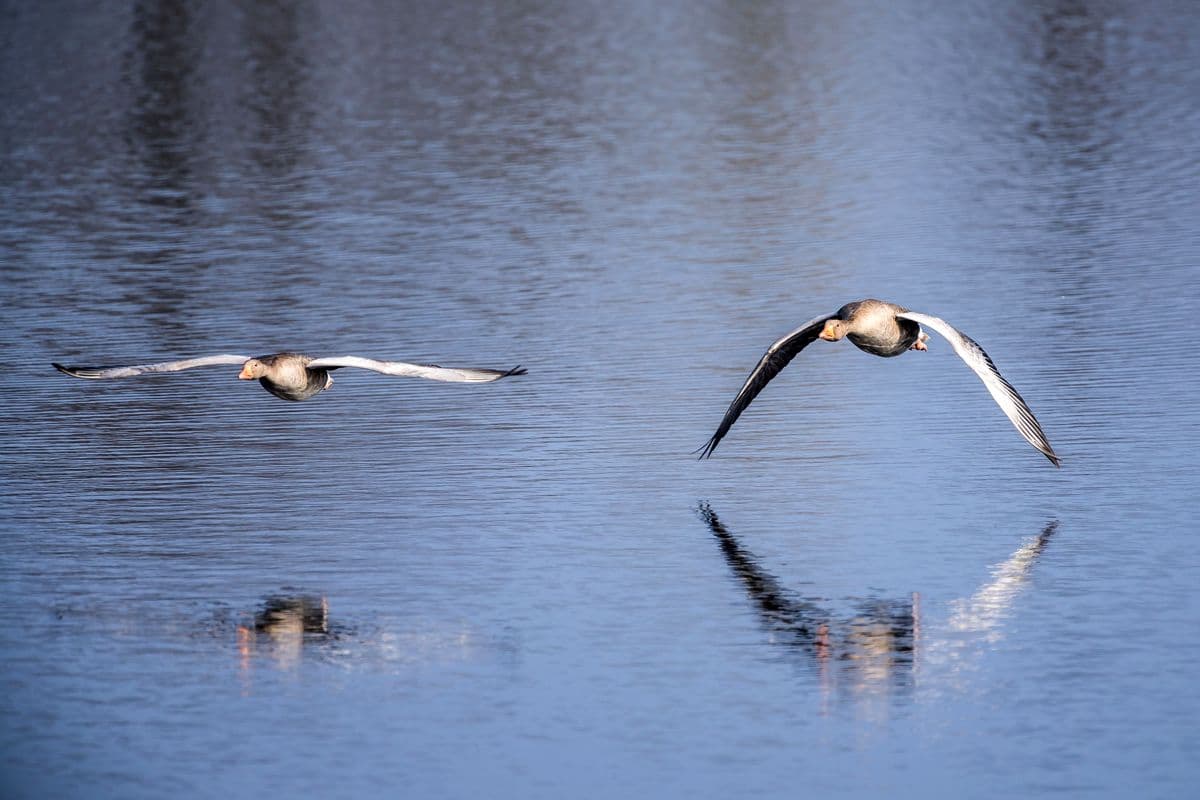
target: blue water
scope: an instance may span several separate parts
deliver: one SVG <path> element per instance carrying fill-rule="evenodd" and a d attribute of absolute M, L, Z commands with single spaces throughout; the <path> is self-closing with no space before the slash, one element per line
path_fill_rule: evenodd
<path fill-rule="evenodd" d="M 1195 678 L 1200 652 L 1200 560 L 1195 543 L 1200 417 L 1194 409 L 1200 214 L 1200 12 L 1190 4 L 912 2 L 535 4 L 107 3 L 6 7 L 0 31 L 0 362 L 6 368 L 0 415 L 0 793 L 7 797 L 876 797 L 1181 797 L 1200 779 Z M 979 340 L 1034 410 L 1064 464 L 1057 470 L 1023 441 L 943 339 L 894 360 L 818 340 L 769 385 L 707 462 L 693 457 L 769 343 L 804 321 L 870 295 L 942 317 Z M 503 368 L 524 364 L 529 374 L 486 385 L 441 384 L 341 369 L 331 390 L 301 404 L 283 403 L 224 367 L 117 381 L 73 381 L 48 365 L 141 363 L 207 353 L 287 351 Z"/>

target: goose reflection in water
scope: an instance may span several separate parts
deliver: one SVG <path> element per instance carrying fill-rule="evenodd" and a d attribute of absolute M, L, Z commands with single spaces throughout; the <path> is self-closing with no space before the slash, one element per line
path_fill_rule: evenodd
<path fill-rule="evenodd" d="M 820 603 L 799 597 L 782 586 L 725 526 L 708 504 L 702 503 L 698 511 L 721 548 L 724 558 L 756 607 L 763 626 L 770 632 L 772 642 L 804 655 L 804 661 L 815 668 L 826 700 L 840 690 L 849 691 L 853 697 L 907 693 L 913 688 L 918 666 L 930 660 L 957 668 L 968 641 L 994 641 L 998 636 L 998 626 L 1058 525 L 1055 520 L 993 570 L 994 577 L 969 599 L 958 602 L 945 630 L 923 628 L 918 593 L 899 599 L 874 599 L 854 602 L 851 613 L 840 613 Z"/>
<path fill-rule="evenodd" d="M 348 668 L 363 666 L 372 669 L 405 669 L 432 664 L 462 663 L 486 659 L 509 665 L 514 664 L 520 644 L 506 630 L 490 636 L 459 621 L 432 620 L 410 620 L 397 629 L 382 629 L 373 623 L 348 622 L 344 616 L 331 617 L 329 598 L 323 595 L 295 592 L 286 587 L 280 593 L 266 596 L 254 615 L 245 614 L 236 626 L 236 639 L 243 693 L 251 693 L 254 668 L 269 667 L 276 671 L 294 671 L 313 661 Z M 217 631 L 227 634 L 229 629 L 218 625 Z"/>
<path fill-rule="evenodd" d="M 269 654 L 280 668 L 293 669 L 301 660 L 305 641 L 329 639 L 332 635 L 329 619 L 329 605 L 326 597 L 310 595 L 274 595 L 266 598 L 261 609 L 256 613 L 252 621 L 237 625 L 237 643 L 243 671 L 249 671 L 253 654 L 261 651 Z"/>

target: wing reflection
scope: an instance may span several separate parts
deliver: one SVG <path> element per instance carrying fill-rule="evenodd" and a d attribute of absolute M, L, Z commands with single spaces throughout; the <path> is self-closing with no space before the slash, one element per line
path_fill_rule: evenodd
<path fill-rule="evenodd" d="M 915 596 L 894 600 L 876 598 L 854 601 L 851 612 L 839 614 L 829 607 L 796 596 L 782 587 L 774 576 L 763 569 L 755 558 L 724 525 L 708 504 L 701 504 L 700 513 L 717 541 L 730 568 L 742 584 L 774 642 L 804 653 L 807 661 L 815 667 L 825 690 L 831 691 L 839 687 L 848 688 L 856 692 L 905 689 L 911 686 L 911 668 L 918 609 Z"/>
<path fill-rule="evenodd" d="M 843 692 L 857 698 L 910 692 L 915 683 L 916 665 L 932 654 L 958 656 L 965 633 L 970 640 L 994 641 L 999 625 L 1057 527 L 1055 520 L 993 570 L 993 578 L 969 598 L 952 604 L 954 611 L 946 625 L 922 626 L 918 593 L 897 599 L 877 598 L 852 600 L 848 611 L 799 597 L 782 586 L 730 532 L 707 503 L 700 504 L 699 513 L 720 546 L 724 558 L 754 605 L 773 643 L 802 654 L 805 663 L 814 667 L 826 699 Z"/>
<path fill-rule="evenodd" d="M 970 599 L 956 603 L 956 609 L 947 626 L 952 630 L 989 634 L 989 640 L 996 638 L 992 633 L 1009 608 L 1013 599 L 1027 580 L 1032 565 L 1044 550 L 1057 528 L 1059 522 L 1051 521 L 1039 535 L 1031 539 L 1004 562 L 993 569 L 993 580 L 982 587 Z"/>
<path fill-rule="evenodd" d="M 508 628 L 487 633 L 457 620 L 408 619 L 386 628 L 372 622 L 350 620 L 344 615 L 332 615 L 328 596 L 282 587 L 278 593 L 266 595 L 256 611 L 218 615 L 209 632 L 228 644 L 230 633 L 235 634 L 240 678 L 244 695 L 252 693 L 256 670 L 261 675 L 300 671 L 308 664 L 319 663 L 347 669 L 358 668 L 400 670 L 425 667 L 432 664 L 464 663 L 485 660 L 510 667 L 519 659 L 520 643 Z"/>
<path fill-rule="evenodd" d="M 952 615 L 936 633 L 925 638 L 921 644 L 921 683 L 932 690 L 953 688 L 961 682 L 961 677 L 975 660 L 975 654 L 1002 637 L 1003 631 L 1001 624 L 1011 608 L 1013 601 L 1027 582 L 1032 568 L 1057 530 L 1057 520 L 1051 522 L 1036 536 L 1031 538 L 1007 559 L 992 569 L 993 578 L 970 597 L 951 603 Z"/>

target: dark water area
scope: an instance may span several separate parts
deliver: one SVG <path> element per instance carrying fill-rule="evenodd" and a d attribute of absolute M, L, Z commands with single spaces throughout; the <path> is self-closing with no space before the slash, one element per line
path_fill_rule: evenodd
<path fill-rule="evenodd" d="M 1200 285 L 1200 8 L 1185 2 L 864 3 L 96 3 L 0 5 L 0 398 L 0 794 L 6 797 L 380 797 L 1187 796 L 1199 778 L 1200 563 L 1196 535 L 1200 437 L 1194 352 Z M 1020 437 L 944 339 L 933 333 L 929 352 L 874 359 L 847 343 L 814 342 L 762 392 L 709 461 L 694 458 L 767 345 L 802 322 L 864 297 L 881 297 L 945 319 L 980 342 L 1034 411 L 1064 464 L 1057 470 Z M 120 380 L 79 382 L 49 364 L 132 364 L 206 354 L 291 352 L 530 370 L 487 385 L 439 383 L 340 369 L 335 387 L 303 403 L 280 402 L 226 366 Z"/>

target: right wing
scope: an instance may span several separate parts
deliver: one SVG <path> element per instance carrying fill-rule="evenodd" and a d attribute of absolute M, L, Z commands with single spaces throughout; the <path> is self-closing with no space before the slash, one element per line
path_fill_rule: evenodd
<path fill-rule="evenodd" d="M 802 350 L 816 339 L 828 320 L 835 318 L 836 314 L 827 314 L 809 321 L 772 344 L 747 378 L 743 386 L 728 408 L 715 433 L 700 450 L 702 459 L 709 457 L 740 415 L 769 382 Z"/>
<path fill-rule="evenodd" d="M 53 367 L 59 371 L 74 377 L 88 379 L 101 379 L 131 377 L 146 374 L 174 372 L 204 366 L 230 364 L 241 364 L 250 359 L 249 356 L 221 354 L 174 361 L 149 364 L 124 366 L 85 367 L 67 366 L 52 362 Z"/>

